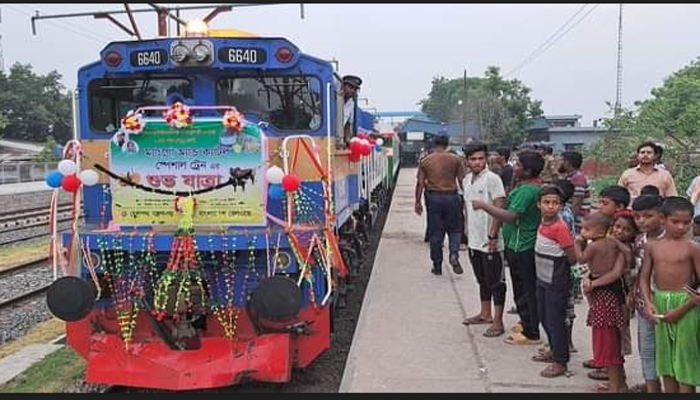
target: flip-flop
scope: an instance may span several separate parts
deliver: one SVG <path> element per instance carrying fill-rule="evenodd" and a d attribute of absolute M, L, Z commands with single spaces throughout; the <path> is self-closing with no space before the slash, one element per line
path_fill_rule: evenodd
<path fill-rule="evenodd" d="M 601 381 L 608 381 L 609 377 L 606 370 L 602 369 L 598 369 L 590 372 L 587 374 L 589 379 Z"/>
<path fill-rule="evenodd" d="M 462 324 L 466 326 L 479 325 L 485 325 L 492 324 L 494 320 L 489 320 L 485 319 L 480 316 L 476 316 L 478 317 L 472 317 L 465 320 L 464 320 Z"/>
<path fill-rule="evenodd" d="M 533 340 L 528 338 L 521 334 L 514 334 L 507 337 L 504 341 L 506 344 L 519 346 L 530 345 L 541 345 L 543 340 Z"/>
<path fill-rule="evenodd" d="M 587 369 L 599 369 L 595 364 L 595 360 L 591 360 L 593 359 L 585 361 L 582 364 L 583 367 Z"/>
<path fill-rule="evenodd" d="M 489 338 L 496 338 L 504 335 L 505 333 L 505 329 L 495 329 L 491 326 L 483 335 L 484 337 Z"/>
<path fill-rule="evenodd" d="M 558 365 L 553 364 L 548 367 L 540 373 L 540 376 L 544 378 L 555 378 L 559 377 L 566 376 L 568 372 L 566 368 L 561 369 L 560 370 Z"/>
<path fill-rule="evenodd" d="M 554 361 L 552 355 L 553 354 L 549 354 L 544 353 L 540 354 L 537 354 L 530 359 L 534 362 L 545 363 L 549 364 L 554 363 Z"/>

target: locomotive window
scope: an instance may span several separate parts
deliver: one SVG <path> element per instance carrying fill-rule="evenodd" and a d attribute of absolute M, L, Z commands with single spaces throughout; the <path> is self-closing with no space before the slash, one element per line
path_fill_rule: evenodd
<path fill-rule="evenodd" d="M 242 112 L 255 115 L 262 121 L 267 122 L 279 130 L 304 131 L 318 131 L 323 124 L 321 83 L 317 78 L 300 76 L 280 76 L 276 77 L 240 78 L 227 78 L 219 80 L 217 84 L 217 104 L 234 106 Z"/>
<path fill-rule="evenodd" d="M 89 86 L 89 101 L 90 123 L 93 130 L 99 132 L 114 133 L 119 127 L 120 119 L 130 111 L 145 106 L 164 106 L 169 95 L 176 93 L 187 99 L 191 99 L 193 91 L 191 83 L 185 79 L 142 79 L 121 78 L 117 79 L 100 79 L 92 81 Z"/>

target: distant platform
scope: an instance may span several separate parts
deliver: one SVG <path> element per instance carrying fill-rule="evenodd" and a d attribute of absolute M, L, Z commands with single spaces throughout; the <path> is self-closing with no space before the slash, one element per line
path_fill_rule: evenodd
<path fill-rule="evenodd" d="M 0 185 L 0 196 L 28 193 L 49 191 L 53 189 L 48 186 L 43 180 L 38 182 L 32 182 L 24 183 L 10 184 Z"/>

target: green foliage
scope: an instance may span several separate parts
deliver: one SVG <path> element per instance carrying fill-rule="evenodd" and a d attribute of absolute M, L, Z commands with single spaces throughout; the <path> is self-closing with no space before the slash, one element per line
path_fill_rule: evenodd
<path fill-rule="evenodd" d="M 446 122 L 453 121 L 462 121 L 466 113 L 466 118 L 471 121 L 476 121 L 481 127 L 484 140 L 501 145 L 521 144 L 525 140 L 530 121 L 542 115 L 542 102 L 533 100 L 530 96 L 532 90 L 526 87 L 519 80 L 505 80 L 500 74 L 499 67 L 489 67 L 482 78 L 467 78 L 466 83 L 467 88 L 466 97 L 466 107 L 459 103 L 465 98 L 464 79 L 447 79 L 443 77 L 434 78 L 431 91 L 426 99 L 421 101 L 422 111 L 434 120 Z"/>
<path fill-rule="evenodd" d="M 68 140 L 71 135 L 71 100 L 60 81 L 62 76 L 55 71 L 44 75 L 34 73 L 31 65 L 25 65 L 17 63 L 11 67 L 8 75 L 0 74 L 0 114 L 5 117 L 0 119 L 0 136 L 7 138 L 40 143 L 45 141 L 49 135 L 60 141 Z"/>
<path fill-rule="evenodd" d="M 54 162 L 60 160 L 56 156 L 55 150 L 57 145 L 56 140 L 50 136 L 47 140 L 41 152 L 35 157 L 34 162 Z"/>
<path fill-rule="evenodd" d="M 627 166 L 627 161 L 631 155 L 635 153 L 638 145 L 649 139 L 664 146 L 664 162 L 673 175 L 679 192 L 684 192 L 692 179 L 700 173 L 700 147 L 695 143 L 700 143 L 700 60 L 696 60 L 667 78 L 662 86 L 651 91 L 651 98 L 636 103 L 632 109 L 624 110 L 617 116 L 606 121 L 607 126 L 613 131 L 589 149 L 588 154 L 613 165 L 621 173 Z"/>

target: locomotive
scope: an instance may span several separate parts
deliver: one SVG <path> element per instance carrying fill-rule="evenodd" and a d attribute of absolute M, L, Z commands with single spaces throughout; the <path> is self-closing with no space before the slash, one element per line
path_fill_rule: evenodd
<path fill-rule="evenodd" d="M 305 53 L 288 39 L 255 37 L 231 31 L 200 30 L 196 35 L 108 43 L 97 61 L 79 69 L 74 111 L 76 135 L 66 147 L 59 170 L 47 179 L 52 186 L 74 193 L 75 222 L 70 232 L 55 236 L 51 248 L 55 268 L 64 270 L 46 295 L 52 313 L 67 323 L 67 343 L 85 359 L 87 383 L 179 391 L 223 387 L 250 381 L 281 383 L 290 381 L 293 369 L 305 369 L 331 345 L 334 317 L 343 309 L 347 287 L 359 270 L 378 211 L 387 205 L 399 171 L 399 139 L 394 133 L 383 134 L 374 130 L 374 115 L 357 107 L 352 141 L 344 137 L 342 84 L 331 63 Z"/>

